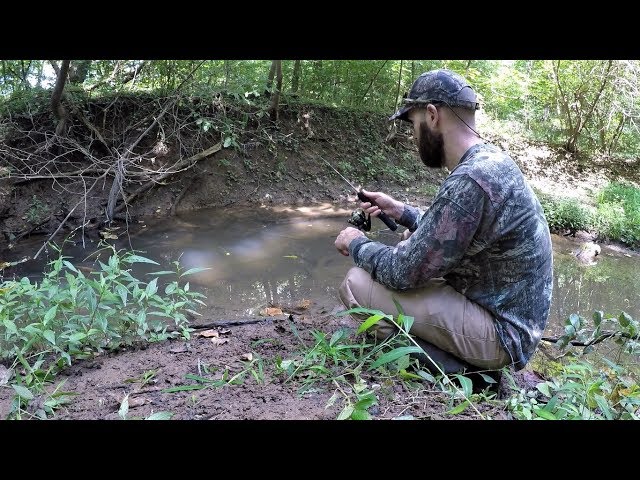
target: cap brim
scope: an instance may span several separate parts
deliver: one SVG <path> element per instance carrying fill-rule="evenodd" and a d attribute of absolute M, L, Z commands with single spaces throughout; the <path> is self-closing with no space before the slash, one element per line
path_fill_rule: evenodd
<path fill-rule="evenodd" d="M 408 111 L 413 107 L 410 106 L 405 106 L 401 108 L 389 118 L 389 121 L 397 119 L 408 121 L 407 115 Z"/>

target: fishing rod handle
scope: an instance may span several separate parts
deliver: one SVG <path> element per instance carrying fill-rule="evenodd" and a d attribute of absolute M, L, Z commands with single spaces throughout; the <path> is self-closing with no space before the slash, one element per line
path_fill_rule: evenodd
<path fill-rule="evenodd" d="M 378 217 L 390 230 L 395 231 L 398 229 L 396 222 L 385 213 L 381 211 Z M 375 206 L 375 203 L 361 191 L 358 191 L 358 197 L 361 201 L 370 203 Z"/>

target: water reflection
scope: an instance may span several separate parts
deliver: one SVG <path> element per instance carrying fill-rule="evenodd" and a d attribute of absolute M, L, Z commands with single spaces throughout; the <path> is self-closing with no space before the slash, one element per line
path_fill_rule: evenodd
<path fill-rule="evenodd" d="M 589 320 L 596 309 L 616 316 L 623 310 L 635 318 L 640 318 L 640 256 L 621 253 L 611 248 L 603 247 L 595 265 L 591 266 L 584 265 L 577 261 L 572 252 L 577 248 L 577 244 L 562 237 L 554 236 L 554 295 L 551 307 L 551 322 L 561 326 L 571 313 L 577 313 Z"/>

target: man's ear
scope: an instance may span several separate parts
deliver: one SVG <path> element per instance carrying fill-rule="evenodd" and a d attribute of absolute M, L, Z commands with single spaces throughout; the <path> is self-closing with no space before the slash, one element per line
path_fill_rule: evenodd
<path fill-rule="evenodd" d="M 431 123 L 436 123 L 439 118 L 439 113 L 436 107 L 432 104 L 428 104 L 427 107 L 426 115 L 428 120 L 431 120 Z"/>

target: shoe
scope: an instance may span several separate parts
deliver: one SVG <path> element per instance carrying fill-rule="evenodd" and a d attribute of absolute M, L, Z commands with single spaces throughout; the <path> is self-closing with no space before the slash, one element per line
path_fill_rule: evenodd
<path fill-rule="evenodd" d="M 497 391 L 502 375 L 502 370 L 489 370 L 472 365 L 460 358 L 418 337 L 413 337 L 416 342 L 429 356 L 434 361 L 439 365 L 441 370 L 447 375 L 454 374 L 462 374 L 472 381 L 473 389 L 473 393 L 478 393 L 488 388 L 491 391 Z M 423 353 L 413 353 L 409 356 L 418 360 L 420 367 L 425 369 L 435 376 L 442 373 L 434 366 L 432 361 Z M 494 380 L 495 383 L 488 382 L 482 375 L 486 375 Z M 451 379 L 457 382 L 456 378 Z"/>

